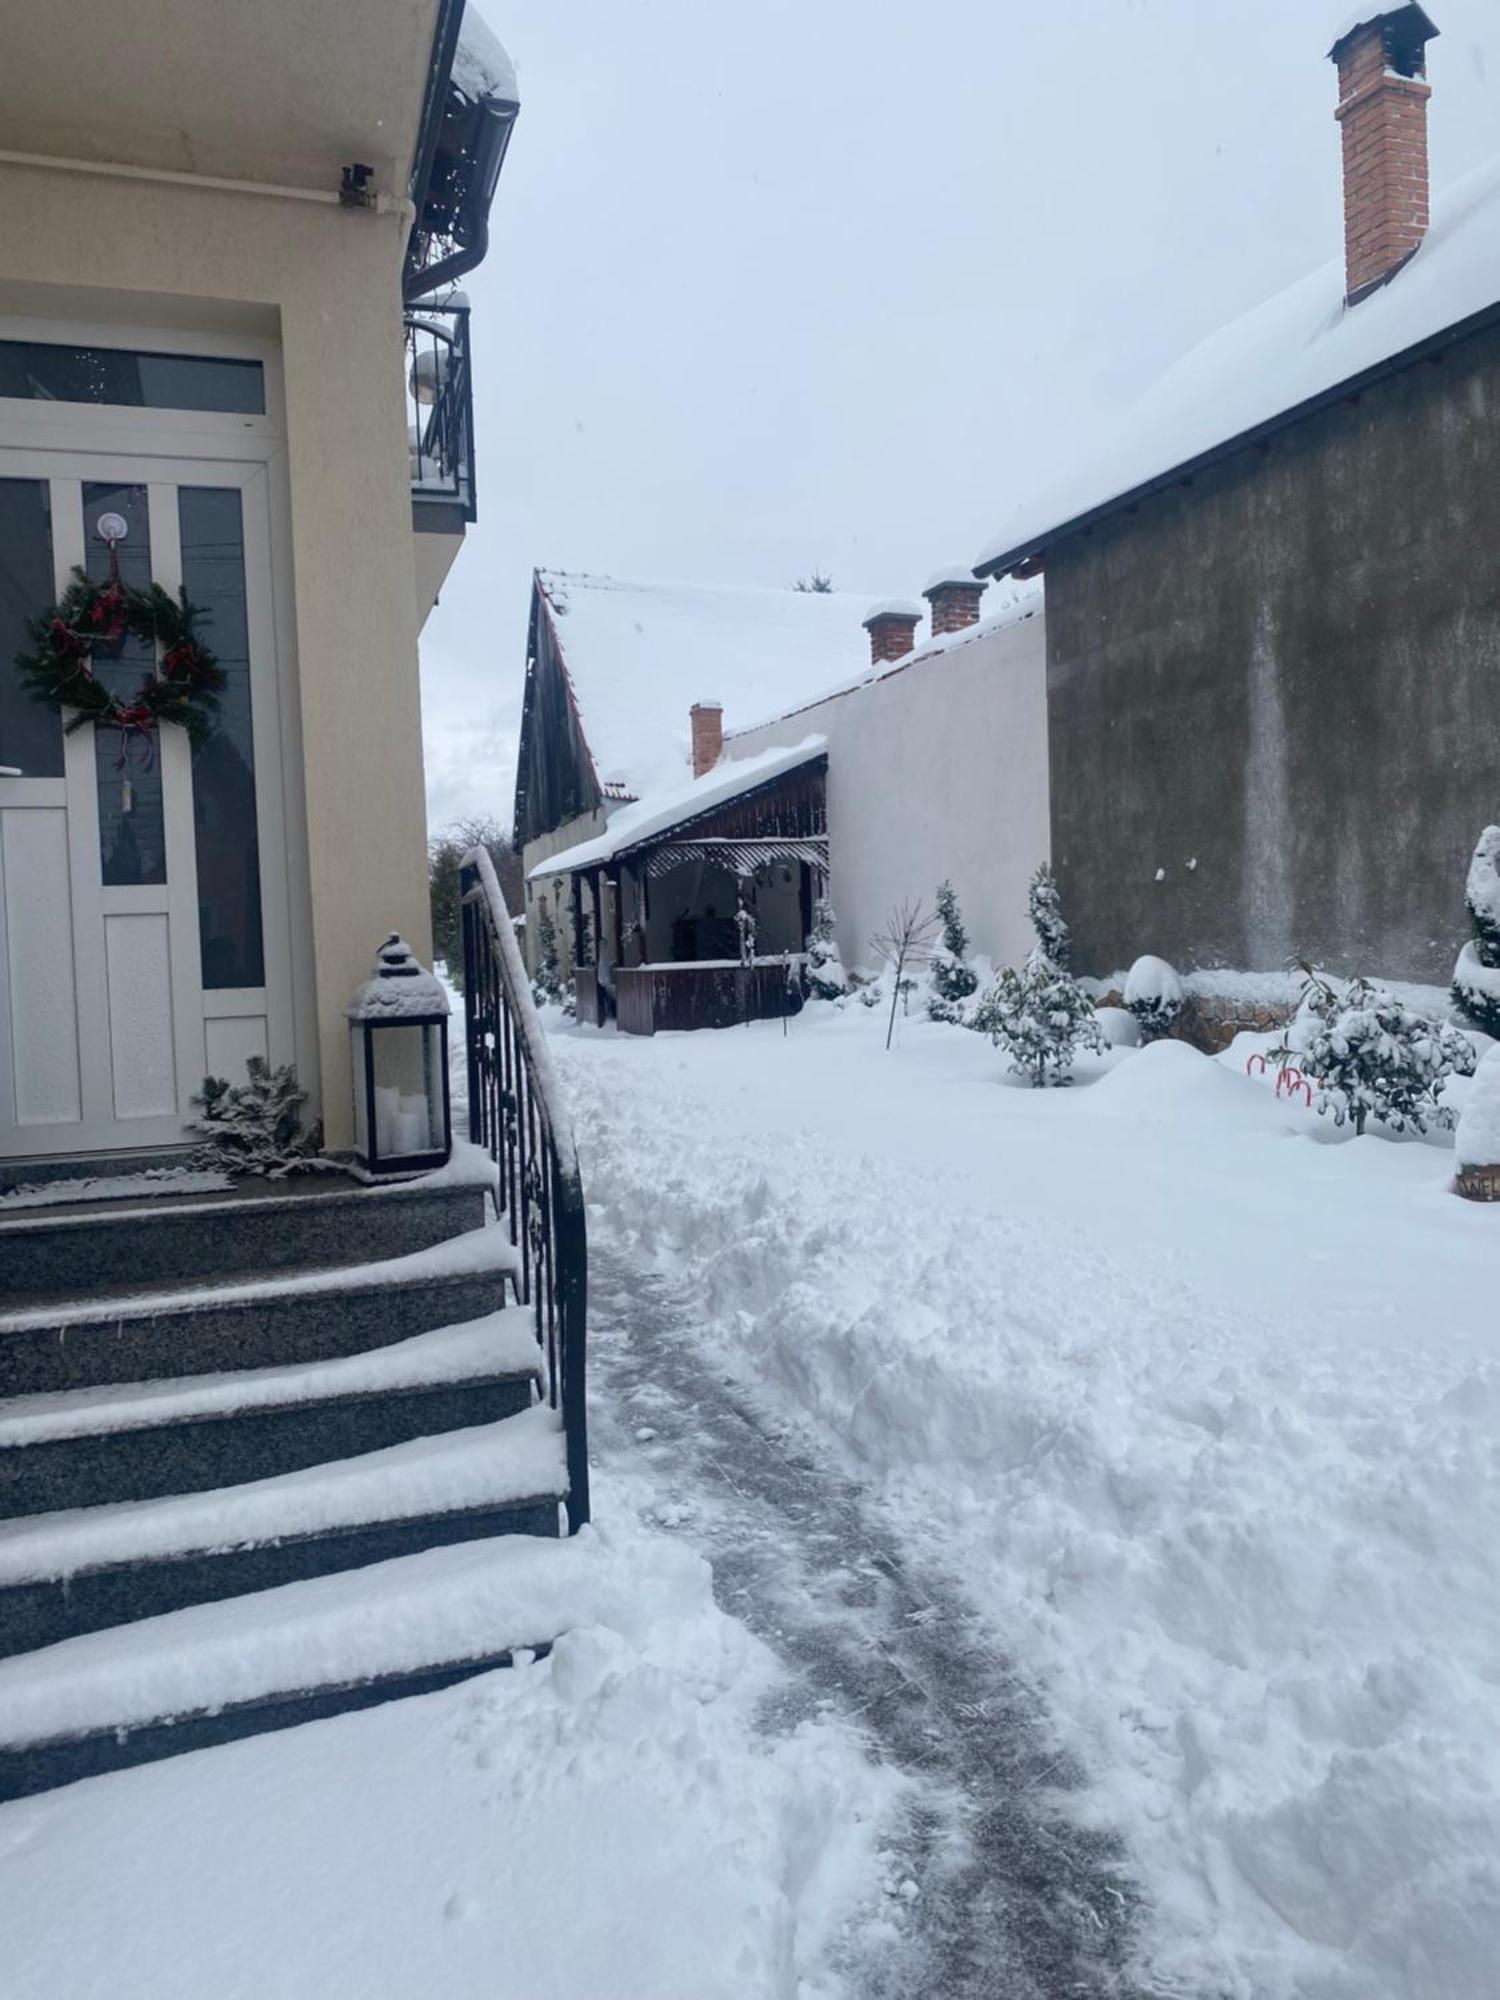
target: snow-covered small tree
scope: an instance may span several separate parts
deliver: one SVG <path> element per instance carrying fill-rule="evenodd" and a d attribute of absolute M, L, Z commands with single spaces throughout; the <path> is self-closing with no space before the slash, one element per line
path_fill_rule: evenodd
<path fill-rule="evenodd" d="M 1476 1056 L 1470 1038 L 1450 1024 L 1425 1014 L 1362 977 L 1349 982 L 1343 991 L 1308 967 L 1298 1011 L 1288 1030 L 1286 1049 L 1316 1088 L 1319 1114 L 1332 1112 L 1336 1124 L 1352 1123 L 1358 1136 L 1373 1118 L 1395 1131 L 1451 1128 L 1455 1115 L 1439 1098 L 1448 1075 L 1472 1075 Z"/>
<path fill-rule="evenodd" d="M 1008 1051 L 1014 1072 L 1025 1075 L 1033 1087 L 1067 1084 L 1079 1049 L 1102 1052 L 1106 1045 L 1093 1005 L 1066 968 L 1070 936 L 1051 869 L 1043 863 L 1031 881 L 1028 906 L 1039 941 L 1020 968 L 1005 968 L 967 1015 L 968 1024 Z"/>
<path fill-rule="evenodd" d="M 564 995 L 559 959 L 556 928 L 545 897 L 538 900 L 537 939 L 537 966 L 532 981 L 533 996 L 538 1006 L 561 1003 Z"/>
<path fill-rule="evenodd" d="M 1050 866 L 1044 862 L 1037 868 L 1030 885 L 1028 895 L 1029 914 L 1042 950 L 1056 968 L 1066 971 L 1070 963 L 1071 951 L 1070 929 L 1062 913 L 1059 888 Z"/>
<path fill-rule="evenodd" d="M 930 954 L 930 990 L 927 1012 L 933 1020 L 954 1021 L 961 1019 L 964 1006 L 977 989 L 978 979 L 967 959 L 969 941 L 952 881 L 944 880 L 936 894 L 937 913 L 942 925 L 941 940 L 932 946 Z"/>
<path fill-rule="evenodd" d="M 846 994 L 849 988 L 848 976 L 842 962 L 835 934 L 835 913 L 828 897 L 821 897 L 814 903 L 811 930 L 806 946 L 808 987 L 815 998 L 837 1000 Z"/>
<path fill-rule="evenodd" d="M 1035 1087 L 1069 1084 L 1075 1055 L 1082 1049 L 1102 1051 L 1106 1045 L 1091 1002 L 1068 972 L 1055 963 L 1038 944 L 1020 968 L 1005 968 L 972 1011 L 971 1026 L 987 1034 L 1009 1054 L 1011 1068 Z"/>
<path fill-rule="evenodd" d="M 1480 1030 L 1500 1040 L 1500 826 L 1490 825 L 1483 830 L 1474 850 L 1466 882 L 1466 904 L 1475 936 L 1462 947 L 1453 975 L 1452 996 L 1455 1007 Z"/>
<path fill-rule="evenodd" d="M 1143 954 L 1133 964 L 1127 977 L 1124 993 L 1125 1006 L 1140 1025 L 1144 1041 L 1153 1041 L 1169 1035 L 1181 1012 L 1184 1002 L 1182 982 L 1174 968 L 1159 957 Z"/>
<path fill-rule="evenodd" d="M 308 1094 L 298 1086 L 294 1065 L 272 1070 L 264 1057 L 248 1058 L 246 1083 L 234 1086 L 224 1079 L 205 1077 L 201 1093 L 193 1101 L 202 1108 L 194 1127 L 207 1141 L 196 1153 L 197 1165 L 236 1176 L 258 1175 L 275 1180 L 330 1164 L 321 1160 L 322 1125 L 303 1131 L 302 1115 Z"/>

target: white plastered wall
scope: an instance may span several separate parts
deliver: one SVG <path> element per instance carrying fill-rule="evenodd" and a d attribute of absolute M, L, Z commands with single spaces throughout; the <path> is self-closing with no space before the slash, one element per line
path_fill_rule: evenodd
<path fill-rule="evenodd" d="M 304 906 L 310 910 L 311 992 L 327 1143 L 344 1147 L 352 1137 L 348 1042 L 343 1010 L 387 930 L 399 929 L 423 958 L 431 958 L 408 452 L 402 384 L 400 269 L 406 218 L 299 201 L 0 165 L 0 212 L 7 218 L 0 255 L 0 309 L 119 320 L 166 326 L 236 325 L 279 330 L 286 402 L 289 545 L 280 550 L 275 590 L 289 595 L 298 672 L 307 863 Z"/>
<path fill-rule="evenodd" d="M 932 907 L 936 888 L 947 877 L 956 888 L 974 951 L 1001 963 L 1017 961 L 1033 943 L 1025 899 L 1030 876 L 1049 851 L 1044 614 L 1039 610 L 1010 622 L 981 625 L 869 683 L 728 739 L 725 754 L 738 759 L 819 733 L 828 739 L 828 807 L 831 883 L 841 955 L 852 968 L 872 966 L 870 940 L 903 898 Z"/>

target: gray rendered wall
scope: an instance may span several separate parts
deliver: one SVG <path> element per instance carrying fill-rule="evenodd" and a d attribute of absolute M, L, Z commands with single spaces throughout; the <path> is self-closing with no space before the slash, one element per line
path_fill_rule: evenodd
<path fill-rule="evenodd" d="M 1500 818 L 1500 331 L 1491 329 L 1335 407 L 1048 552 L 1046 580 L 1052 843 L 1081 969 L 1105 976 L 1148 950 L 1190 967 L 1276 968 L 1307 954 L 1337 970 L 1445 982 L 1466 926 L 1461 898 L 1467 861 L 1479 828 Z"/>

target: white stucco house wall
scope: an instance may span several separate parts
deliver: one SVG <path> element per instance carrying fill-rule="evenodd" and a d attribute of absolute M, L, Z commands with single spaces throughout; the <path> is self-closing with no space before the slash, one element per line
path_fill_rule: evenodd
<path fill-rule="evenodd" d="M 931 906 L 937 885 L 946 878 L 954 883 L 974 950 L 999 964 L 1018 961 L 1033 943 L 1025 899 L 1030 876 L 1049 851 L 1044 597 L 1041 581 L 1011 583 L 983 612 L 971 571 L 939 571 L 924 591 L 939 633 L 917 642 L 918 607 L 887 606 L 870 619 L 872 651 L 878 655 L 864 675 L 811 702 L 725 736 L 725 756 L 745 759 L 814 734 L 827 740 L 830 880 L 841 954 L 852 968 L 871 966 L 870 940 L 903 898 Z M 980 611 L 975 623 L 941 628 L 970 610 Z"/>

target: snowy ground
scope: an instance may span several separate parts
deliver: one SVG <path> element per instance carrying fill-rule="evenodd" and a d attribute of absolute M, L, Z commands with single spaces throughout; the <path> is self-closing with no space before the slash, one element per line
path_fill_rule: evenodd
<path fill-rule="evenodd" d="M 420 1993 L 469 2000 L 832 2000 L 848 1991 L 838 1971 L 891 1870 L 879 1847 L 900 1803 L 899 1779 L 873 1763 L 856 1729 L 825 1710 L 783 1709 L 790 1679 L 767 1647 L 713 1604 L 705 1562 L 634 1511 L 639 1479 L 615 1480 L 606 1450 L 597 1494 L 605 1528 L 587 1531 L 595 1615 L 561 1640 L 550 1657 L 425 1697 L 97 1779 L 0 1809 L 0 1989 L 9 2000 L 404 2000 Z"/>
<path fill-rule="evenodd" d="M 0 1810 L 0 1914 L 6 1998 L 367 2000 L 431 1990 L 458 2000 L 1014 2000 L 1113 1992 L 1150 2000 L 1480 2000 L 1500 1949 L 1500 1505 L 1500 1317 L 1493 1308 L 1500 1214 L 1448 1194 L 1450 1146 L 1343 1138 L 1242 1071 L 1172 1044 L 1088 1063 L 1074 1091 L 1022 1091 L 984 1040 L 911 1020 L 888 1056 L 877 1017 L 853 1005 L 779 1025 L 646 1041 L 568 1028 L 553 1043 L 576 1104 L 592 1211 L 596 1592 L 590 1618 L 545 1659 L 434 1696 L 103 1779 Z"/>
<path fill-rule="evenodd" d="M 1144 1900 L 1140 1991 L 1262 2000 L 1474 2000 L 1492 1994 L 1500 1931 L 1500 1481 L 1500 1316 L 1494 1308 L 1500 1213 L 1452 1197 L 1450 1145 L 1348 1138 L 1243 1075 L 1243 1052 L 1216 1063 L 1176 1044 L 1110 1055 L 1069 1092 L 1024 1092 L 980 1037 L 911 1020 L 888 1057 L 874 1016 L 854 1006 L 779 1025 L 646 1041 L 573 1030 L 555 1042 L 578 1107 L 597 1242 L 697 1302 L 697 1320 L 675 1336 L 728 1378 L 765 1426 L 844 1479 L 906 1562 L 979 1616 L 995 1658 L 1012 1660 L 1046 1699 L 1059 1742 L 1092 1779 L 1068 1809 L 1102 1833 L 1118 1832 Z"/>

